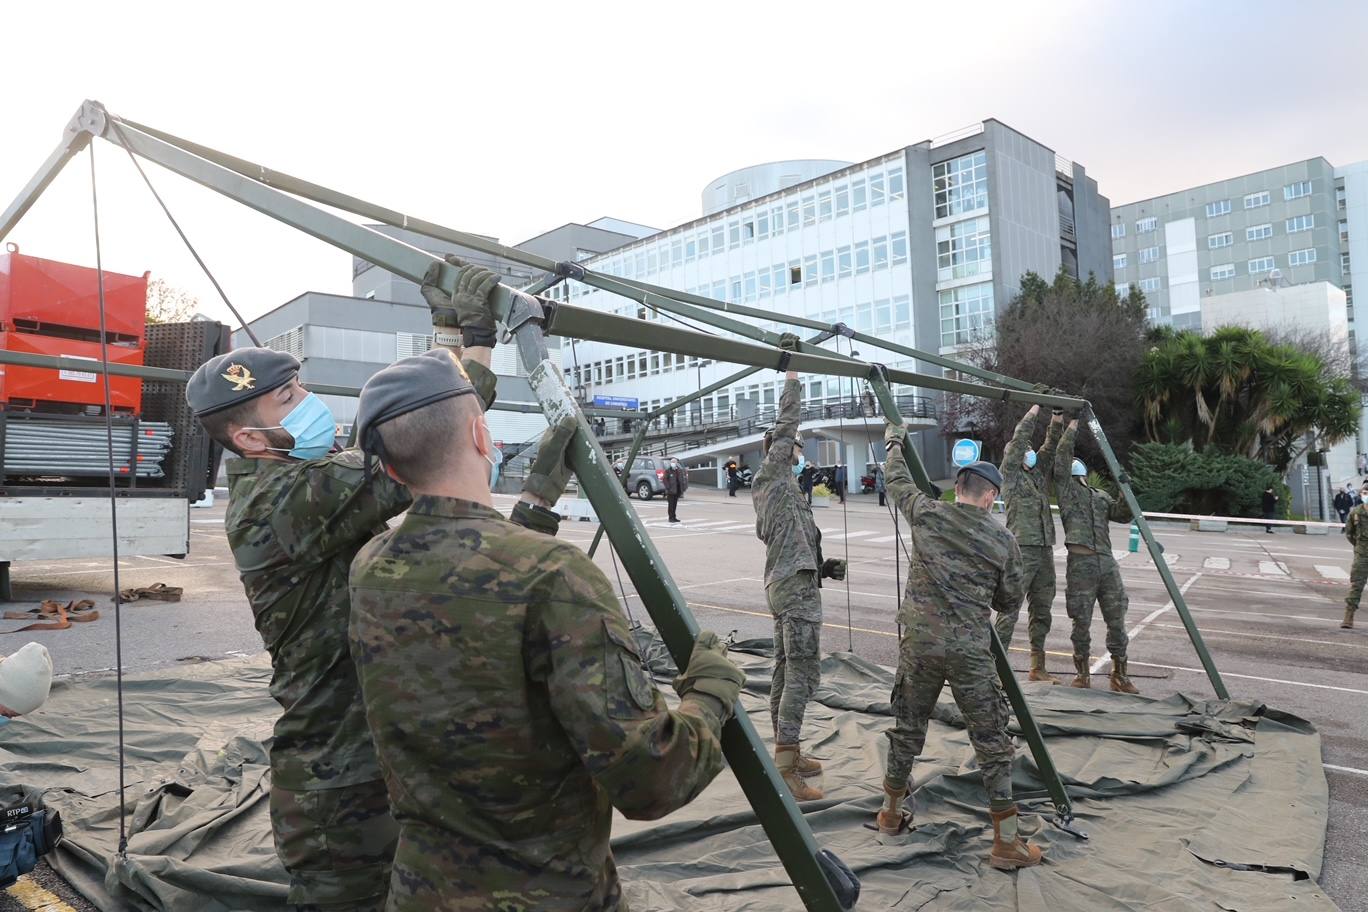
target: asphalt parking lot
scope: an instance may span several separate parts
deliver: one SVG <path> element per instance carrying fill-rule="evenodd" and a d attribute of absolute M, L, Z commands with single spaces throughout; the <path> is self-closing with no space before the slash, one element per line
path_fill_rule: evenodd
<path fill-rule="evenodd" d="M 1340 535 L 1312 536 L 1262 532 L 1194 533 L 1183 527 L 1158 530 L 1173 572 L 1234 699 L 1261 701 L 1312 721 L 1320 729 L 1330 802 L 1322 886 L 1346 912 L 1368 912 L 1368 719 L 1368 622 L 1351 631 L 1338 629 L 1351 551 Z M 120 582 L 124 588 L 161 582 L 186 588 L 181 603 L 142 601 L 125 606 L 122 620 L 124 668 L 135 671 L 206 658 L 257 653 L 261 648 L 224 539 L 222 501 L 212 509 L 192 511 L 192 552 L 184 561 L 140 556 L 121 561 Z M 734 498 L 695 486 L 679 507 L 680 525 L 668 524 L 663 500 L 633 503 L 702 626 L 743 637 L 771 635 L 771 623 L 762 592 L 763 547 L 754 537 L 754 515 L 746 491 Z M 829 584 L 824 591 L 824 650 L 852 652 L 888 666 L 896 663 L 898 584 L 905 570 L 890 516 L 871 496 L 852 496 L 844 509 L 839 505 L 817 510 L 827 556 L 850 556 L 848 584 Z M 1113 540 L 1130 598 L 1131 672 L 1142 694 L 1212 696 L 1211 687 L 1153 565 L 1144 554 L 1127 552 L 1127 527 L 1113 526 Z M 46 598 L 94 598 L 104 613 L 99 621 L 64 630 L 21 635 L 48 644 L 60 674 L 106 673 L 114 666 L 113 578 L 107 561 L 18 562 L 11 567 L 16 597 L 24 608 Z M 1069 632 L 1063 597 L 1063 549 L 1056 554 L 1060 585 L 1047 647 L 1051 672 L 1071 675 Z M 596 525 L 565 522 L 560 537 L 587 547 Z M 1093 627 L 1094 656 L 1105 687 L 1104 629 L 1099 615 Z M 624 572 L 624 601 L 637 618 L 650 623 Z M 1025 675 L 1024 616 L 1012 651 L 1013 665 Z M 617 586 L 607 547 L 595 559 Z M 17 896 L 0 894 L 0 910 L 25 907 Z M 499 497 L 495 504 L 506 511 L 514 499 Z M 60 896 L 63 885 L 45 881 Z"/>

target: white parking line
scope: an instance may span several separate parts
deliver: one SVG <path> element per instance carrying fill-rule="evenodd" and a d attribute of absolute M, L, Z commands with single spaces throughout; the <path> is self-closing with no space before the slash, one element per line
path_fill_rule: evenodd
<path fill-rule="evenodd" d="M 871 531 L 855 531 L 847 533 L 835 533 L 827 537 L 834 539 L 843 539 L 847 540 L 865 536 L 873 535 L 875 533 Z"/>
<path fill-rule="evenodd" d="M 1203 565 L 1204 569 L 1213 570 L 1230 570 L 1231 562 L 1229 558 L 1217 557 L 1209 557 L 1204 560 Z"/>
<path fill-rule="evenodd" d="M 1159 617 L 1174 607 L 1174 603 L 1171 599 L 1166 604 L 1152 612 L 1143 619 L 1133 628 L 1128 633 L 1128 639 L 1133 642 L 1141 631 Z M 1179 589 L 1179 594 L 1183 595 L 1203 575 L 1200 571 L 1189 578 Z M 1091 674 L 1097 674 L 1100 669 L 1111 661 L 1111 657 L 1107 655 L 1094 662 L 1090 669 Z"/>
<path fill-rule="evenodd" d="M 1314 565 L 1316 570 L 1326 579 L 1339 580 L 1349 580 L 1349 575 L 1342 567 L 1334 565 Z"/>
<path fill-rule="evenodd" d="M 1323 645 L 1361 649 L 1368 649 L 1368 643 L 1356 643 L 1348 640 L 1334 641 L 1327 641 L 1312 639 L 1297 636 L 1262 634 L 1218 629 L 1203 626 L 1202 631 L 1203 635 L 1220 635 L 1285 641 L 1318 645 Z M 1185 627 L 1180 624 L 1167 624 L 1155 623 L 1152 627 L 1186 631 Z"/>
<path fill-rule="evenodd" d="M 1274 561 L 1258 561 L 1259 575 L 1278 576 L 1284 577 L 1288 576 L 1288 570 L 1285 563 Z"/>
<path fill-rule="evenodd" d="M 1329 770 L 1363 776 L 1368 776 L 1368 770 L 1342 766 L 1327 763 L 1323 763 L 1323 767 Z"/>
<path fill-rule="evenodd" d="M 1222 677 L 1237 678 L 1273 683 L 1359 694 L 1368 695 L 1368 690 L 1272 678 L 1222 671 Z M 1205 676 L 1205 669 L 1137 661 L 1132 660 L 1131 664 L 1177 671 L 1191 672 Z"/>
<path fill-rule="evenodd" d="M 893 542 L 898 537 L 895 535 L 888 535 L 871 539 L 865 543 L 874 544 L 884 544 Z"/>

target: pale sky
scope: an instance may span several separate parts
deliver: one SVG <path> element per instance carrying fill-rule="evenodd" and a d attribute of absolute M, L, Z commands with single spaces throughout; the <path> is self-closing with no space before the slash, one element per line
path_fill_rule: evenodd
<path fill-rule="evenodd" d="M 1017 2 L 845 4 L 786 2 L 600 3 L 256 3 L 228 4 L 6 2 L 0 8 L 5 98 L 0 129 L 0 207 L 6 206 L 53 148 L 83 98 L 101 99 L 111 112 L 420 217 L 514 243 L 567 222 L 610 215 L 665 229 L 700 215 L 702 187 L 724 172 L 761 161 L 809 157 L 860 161 L 994 116 L 1083 165 L 1114 205 L 1321 154 L 1338 166 L 1368 158 L 1368 4 L 1360 2 Z M 249 319 L 307 290 L 350 293 L 350 257 L 154 166 L 150 176 L 232 299 Z M 160 277 L 199 296 L 208 314 L 229 317 L 118 147 L 96 143 L 105 267 Z M 88 159 L 81 155 L 8 238 L 26 253 L 94 265 Z"/>

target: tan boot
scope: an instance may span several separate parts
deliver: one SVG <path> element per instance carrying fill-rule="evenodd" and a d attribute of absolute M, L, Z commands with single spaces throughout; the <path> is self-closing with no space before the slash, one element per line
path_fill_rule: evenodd
<path fill-rule="evenodd" d="M 1061 682 L 1048 673 L 1046 669 L 1046 660 L 1044 651 L 1032 648 L 1031 653 L 1031 663 L 1027 681 L 1034 682 L 1047 682 L 1053 685 L 1057 685 Z"/>
<path fill-rule="evenodd" d="M 777 768 L 796 801 L 811 801 L 823 798 L 823 792 L 815 787 L 807 784 L 797 770 L 800 755 L 798 745 L 775 745 L 775 761 Z"/>
<path fill-rule="evenodd" d="M 1073 660 L 1077 672 L 1075 678 L 1071 681 L 1070 686 L 1076 688 L 1091 688 L 1090 679 L 1089 656 L 1079 656 L 1075 655 Z"/>
<path fill-rule="evenodd" d="M 821 776 L 823 769 L 820 762 L 804 754 L 800 750 L 799 757 L 795 770 L 800 777 L 809 778 Z"/>
<path fill-rule="evenodd" d="M 878 831 L 883 835 L 896 836 L 910 829 L 913 817 L 913 811 L 903 808 L 903 802 L 908 793 L 907 786 L 893 787 L 885 780 L 883 784 L 884 802 L 876 818 Z"/>
<path fill-rule="evenodd" d="M 994 810 L 990 811 L 994 827 L 994 843 L 989 858 L 990 865 L 997 869 L 1007 871 L 1039 864 L 1044 856 L 1041 849 L 1028 843 L 1021 836 L 1018 829 L 1017 811 L 1015 807 L 1000 811 Z"/>
<path fill-rule="evenodd" d="M 1131 694 L 1140 693 L 1127 676 L 1127 658 L 1121 658 L 1113 657 L 1112 662 L 1113 666 L 1110 676 L 1110 689 L 1115 692 Z"/>
<path fill-rule="evenodd" d="M 1341 629 L 1352 629 L 1354 626 L 1354 620 L 1355 608 L 1346 607 L 1344 617 L 1340 625 Z"/>

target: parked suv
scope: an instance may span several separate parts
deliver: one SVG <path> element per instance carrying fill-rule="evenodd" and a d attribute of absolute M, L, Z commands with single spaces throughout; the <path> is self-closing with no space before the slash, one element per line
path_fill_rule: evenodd
<path fill-rule="evenodd" d="M 622 482 L 629 494 L 634 493 L 642 500 L 649 500 L 654 496 L 665 494 L 664 480 L 666 465 L 666 459 L 654 457 L 636 457 L 630 475 Z M 619 479 L 623 479 L 624 460 L 618 460 L 613 464 L 613 468 Z"/>

